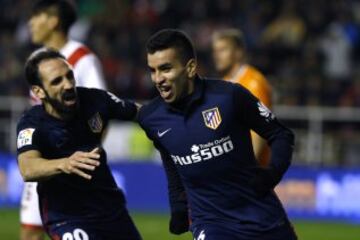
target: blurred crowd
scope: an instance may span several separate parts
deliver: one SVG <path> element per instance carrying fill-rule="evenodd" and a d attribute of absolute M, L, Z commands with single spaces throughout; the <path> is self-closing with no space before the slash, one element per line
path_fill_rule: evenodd
<path fill-rule="evenodd" d="M 192 38 L 197 48 L 201 75 L 216 77 L 211 56 L 211 35 L 215 30 L 230 27 L 240 28 L 245 33 L 248 55 L 248 61 L 263 71 L 275 89 L 275 104 L 300 105 L 360 106 L 360 11 L 360 2 L 355 0 L 273 0 L 269 1 L 243 0 L 102 0 L 77 0 L 79 19 L 71 30 L 71 36 L 86 43 L 101 59 L 107 83 L 110 90 L 122 96 L 143 100 L 149 99 L 156 94 L 150 80 L 146 64 L 145 43 L 149 36 L 157 30 L 164 28 L 179 28 L 187 32 Z M 31 44 L 27 27 L 28 11 L 32 1 L 24 0 L 0 0 L 0 95 L 27 95 L 28 91 L 23 75 L 24 62 L 29 53 L 37 47 Z"/>

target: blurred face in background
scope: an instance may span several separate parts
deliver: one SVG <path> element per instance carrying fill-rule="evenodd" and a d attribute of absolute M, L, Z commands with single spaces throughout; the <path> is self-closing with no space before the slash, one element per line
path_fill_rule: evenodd
<path fill-rule="evenodd" d="M 48 40 L 51 36 L 52 33 L 56 28 L 58 22 L 58 18 L 54 15 L 52 15 L 44 11 L 45 12 L 39 12 L 31 16 L 31 17 L 28 22 L 30 32 L 32 41 L 35 44 L 42 44 Z"/>
<path fill-rule="evenodd" d="M 60 114 L 69 114 L 73 113 L 76 108 L 77 104 L 77 97 L 73 72 L 69 64 L 63 59 L 58 58 L 56 59 L 51 59 L 42 61 L 38 66 L 39 75 L 42 81 L 42 87 L 38 86 L 33 86 L 33 90 L 36 95 L 41 99 L 43 103 Z"/>
<path fill-rule="evenodd" d="M 242 49 L 238 48 L 230 39 L 224 38 L 217 38 L 212 41 L 212 53 L 215 67 L 216 71 L 220 73 L 222 75 L 226 75 L 231 71 L 235 64 L 238 64 L 242 59 L 243 53 Z"/>
<path fill-rule="evenodd" d="M 169 49 L 161 50 L 157 51 L 152 54 L 148 53 L 147 58 L 148 65 L 151 73 L 151 78 L 161 96 L 166 103 L 174 103 L 183 97 L 191 93 L 193 89 L 193 79 L 196 73 L 196 63 L 195 59 L 190 59 L 185 63 L 181 56 L 175 48 L 167 48 Z"/>

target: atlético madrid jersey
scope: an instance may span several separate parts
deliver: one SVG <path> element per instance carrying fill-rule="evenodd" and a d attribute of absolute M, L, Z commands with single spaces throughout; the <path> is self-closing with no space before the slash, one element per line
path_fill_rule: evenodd
<path fill-rule="evenodd" d="M 101 144 L 102 134 L 110 119 L 127 120 L 133 120 L 138 112 L 134 103 L 120 99 L 108 92 L 96 89 L 90 89 L 78 87 L 77 92 L 79 106 L 75 117 L 68 121 L 63 121 L 50 116 L 44 109 L 42 105 L 34 106 L 21 117 L 18 124 L 17 154 L 31 150 L 36 150 L 40 152 L 42 157 L 49 160 L 68 157 L 77 151 L 90 151 Z M 72 220 L 107 220 L 124 210 L 125 201 L 122 191 L 117 187 L 107 164 L 106 153 L 101 151 L 100 166 L 92 173 L 92 180 L 86 180 L 77 175 L 60 174 L 39 182 L 38 189 L 42 222 L 46 225 Z"/>
<path fill-rule="evenodd" d="M 153 100 L 150 104 L 143 106 L 139 113 L 139 122 L 161 153 L 169 184 L 169 194 L 171 211 L 180 211 L 189 208 L 193 226 L 205 223 L 213 223 L 220 224 L 225 228 L 230 228 L 242 234 L 249 234 L 258 233 L 271 229 L 286 220 L 286 214 L 279 200 L 273 191 L 269 192 L 265 197 L 259 197 L 251 186 L 250 180 L 254 177 L 258 164 L 254 156 L 250 134 L 250 128 L 269 141 L 272 148 L 271 166 L 282 174 L 286 171 L 290 164 L 293 142 L 293 135 L 291 131 L 279 123 L 272 112 L 245 89 L 239 85 L 219 80 L 208 80 L 197 77 L 195 81 L 195 91 L 174 105 L 167 104 L 159 97 Z"/>

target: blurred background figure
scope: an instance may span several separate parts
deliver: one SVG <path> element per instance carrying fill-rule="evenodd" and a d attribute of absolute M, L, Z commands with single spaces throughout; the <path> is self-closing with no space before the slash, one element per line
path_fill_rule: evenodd
<path fill-rule="evenodd" d="M 246 88 L 255 96 L 269 108 L 271 108 L 272 100 L 271 86 L 264 76 L 253 66 L 247 64 L 246 59 L 246 49 L 243 34 L 240 30 L 234 29 L 228 29 L 226 30 L 218 31 L 213 34 L 212 41 L 212 47 L 213 57 L 216 69 L 219 73 L 221 78 L 225 80 L 240 84 Z M 270 154 L 270 149 L 267 145 L 266 140 L 259 136 L 259 135 L 252 131 L 251 135 L 255 156 L 262 166 L 266 166 L 269 162 Z"/>

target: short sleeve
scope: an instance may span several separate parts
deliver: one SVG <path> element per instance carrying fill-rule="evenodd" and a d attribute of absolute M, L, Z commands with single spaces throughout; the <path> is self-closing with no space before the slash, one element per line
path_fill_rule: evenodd
<path fill-rule="evenodd" d="M 236 109 L 238 109 L 237 115 L 241 122 L 242 122 L 261 136 L 268 140 L 278 129 L 283 127 L 277 120 L 274 114 L 259 100 L 248 91 L 244 88 L 240 86 L 235 86 L 234 91 L 234 102 Z"/>
<path fill-rule="evenodd" d="M 18 123 L 17 130 L 17 153 L 18 155 L 24 152 L 31 150 L 40 150 L 40 139 L 42 139 L 38 136 L 40 135 L 40 131 L 38 127 L 36 125 L 27 123 L 22 120 Z"/>

